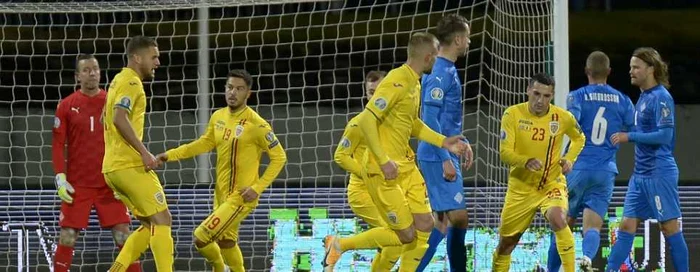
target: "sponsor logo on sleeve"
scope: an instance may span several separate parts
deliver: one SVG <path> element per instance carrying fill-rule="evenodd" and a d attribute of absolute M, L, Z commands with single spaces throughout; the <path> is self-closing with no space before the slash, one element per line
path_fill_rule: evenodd
<path fill-rule="evenodd" d="M 505 130 L 501 130 L 500 135 L 500 140 L 502 141 L 506 139 L 507 135 Z"/>
<path fill-rule="evenodd" d="M 278 145 L 279 143 L 279 142 L 276 138 L 273 132 L 271 131 L 265 135 L 266 140 L 271 144 L 268 145 L 268 149 L 270 149 Z"/>
<path fill-rule="evenodd" d="M 343 148 L 349 148 L 351 146 L 351 142 L 347 137 L 343 137 L 340 144 Z"/>
<path fill-rule="evenodd" d="M 60 118 L 58 117 L 54 117 L 54 122 L 53 127 L 55 128 L 59 128 L 61 124 Z"/>
<path fill-rule="evenodd" d="M 386 109 L 388 103 L 387 102 L 383 97 L 380 97 L 376 99 L 374 103 L 374 106 L 381 111 L 382 111 L 385 109 Z"/>
<path fill-rule="evenodd" d="M 125 96 L 121 98 L 118 105 L 127 109 L 131 109 L 131 104 L 132 102 L 130 97 L 126 96 Z"/>

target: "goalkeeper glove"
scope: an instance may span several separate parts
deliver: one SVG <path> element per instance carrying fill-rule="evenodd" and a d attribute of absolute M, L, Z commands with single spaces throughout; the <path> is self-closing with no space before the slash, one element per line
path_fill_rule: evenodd
<path fill-rule="evenodd" d="M 73 187 L 71 185 L 66 179 L 66 175 L 64 173 L 60 173 L 56 175 L 55 180 L 57 188 L 58 188 L 57 193 L 60 199 L 65 202 L 69 203 L 69 204 L 73 202 L 73 198 L 72 198 L 71 194 L 75 192 Z"/>

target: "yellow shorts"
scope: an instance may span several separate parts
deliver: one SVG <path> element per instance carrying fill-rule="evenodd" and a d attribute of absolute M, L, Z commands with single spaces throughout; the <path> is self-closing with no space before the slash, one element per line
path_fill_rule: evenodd
<path fill-rule="evenodd" d="M 155 171 L 148 171 L 147 173 L 143 167 L 135 167 L 108 172 L 104 174 L 105 180 L 108 186 L 119 195 L 121 200 L 132 212 L 137 217 L 149 217 L 159 212 L 167 210 L 168 208 L 165 194 Z"/>
<path fill-rule="evenodd" d="M 385 180 L 382 174 L 371 174 L 367 176 L 365 184 L 367 185 L 368 191 L 380 215 L 390 228 L 396 230 L 401 230 L 410 227 L 413 223 L 413 214 L 429 213 L 431 212 L 423 179 L 417 167 L 409 171 L 400 173 L 396 179 L 392 180 Z"/>
<path fill-rule="evenodd" d="M 372 227 L 386 226 L 386 222 L 381 217 L 378 210 L 371 197 L 364 182 L 359 178 L 358 178 L 353 175 L 350 179 L 347 189 L 348 202 L 353 212 L 360 218 Z"/>
<path fill-rule="evenodd" d="M 222 240 L 229 240 L 238 241 L 238 231 L 241 223 L 254 208 L 243 204 L 239 199 L 233 198 L 229 198 L 225 202 L 215 206 L 215 210 L 195 229 L 194 236 L 199 240 L 208 244 L 208 243 Z"/>
<path fill-rule="evenodd" d="M 538 209 L 544 216 L 546 211 L 553 207 L 559 207 L 566 211 L 568 208 L 568 196 L 565 179 L 561 178 L 558 182 L 550 182 L 541 190 L 534 190 L 528 193 L 517 192 L 509 187 L 506 194 L 505 203 L 501 215 L 501 221 L 499 230 L 500 236 L 508 237 L 523 233 L 530 225 Z"/>

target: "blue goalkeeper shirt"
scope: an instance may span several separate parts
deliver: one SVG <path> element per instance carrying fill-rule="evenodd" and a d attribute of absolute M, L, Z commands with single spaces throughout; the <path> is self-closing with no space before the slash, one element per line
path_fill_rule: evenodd
<path fill-rule="evenodd" d="M 642 176 L 653 177 L 664 176 L 678 173 L 678 169 L 673 153 L 675 142 L 675 121 L 674 117 L 675 111 L 675 105 L 672 97 L 666 88 L 662 85 L 658 85 L 650 89 L 643 91 L 636 105 L 635 122 L 635 128 L 629 135 L 629 140 L 636 143 L 635 148 L 635 161 L 634 174 Z"/>
<path fill-rule="evenodd" d="M 613 145 L 610 138 L 614 133 L 630 130 L 634 124 L 634 106 L 629 97 L 607 84 L 591 84 L 580 88 L 570 93 L 567 100 L 567 107 L 577 120 L 586 137 L 585 147 L 574 164 L 574 170 L 600 170 L 618 173 L 616 161 L 616 154 L 620 145 Z"/>
<path fill-rule="evenodd" d="M 421 84 L 422 95 L 421 104 L 421 119 L 429 127 L 437 132 L 449 137 L 461 134 L 463 109 L 462 104 L 462 89 L 460 80 L 457 74 L 456 68 L 453 62 L 442 57 L 438 57 L 432 69 L 431 74 L 423 76 Z M 452 158 L 456 159 L 457 157 L 446 150 L 432 145 L 426 142 L 420 141 L 418 145 L 417 159 L 423 161 L 441 162 Z"/>

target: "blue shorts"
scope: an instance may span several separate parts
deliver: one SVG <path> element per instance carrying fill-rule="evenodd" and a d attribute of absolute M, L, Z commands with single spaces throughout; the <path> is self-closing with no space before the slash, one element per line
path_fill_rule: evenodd
<path fill-rule="evenodd" d="M 664 222 L 681 217 L 678 189 L 677 190 L 679 173 L 670 173 L 669 175 L 656 177 L 644 177 L 633 175 L 630 180 L 628 190 L 625 197 L 624 208 L 624 216 L 630 218 L 636 218 L 642 220 L 651 218 L 655 219 L 659 222 Z"/>
<path fill-rule="evenodd" d="M 616 175 L 615 172 L 594 170 L 573 170 L 566 176 L 569 199 L 569 209 L 568 213 L 569 217 L 576 218 L 587 208 L 595 212 L 602 218 L 604 218 L 608 210 L 614 187 L 614 180 Z"/>
<path fill-rule="evenodd" d="M 461 173 L 459 161 L 453 158 L 452 161 L 457 171 L 456 180 L 452 181 L 446 180 L 443 176 L 443 171 L 442 162 L 422 161 L 418 161 L 418 164 L 425 181 L 431 207 L 433 211 L 438 212 L 450 211 L 451 210 L 465 209 L 466 207 L 464 196 L 463 178 Z"/>

